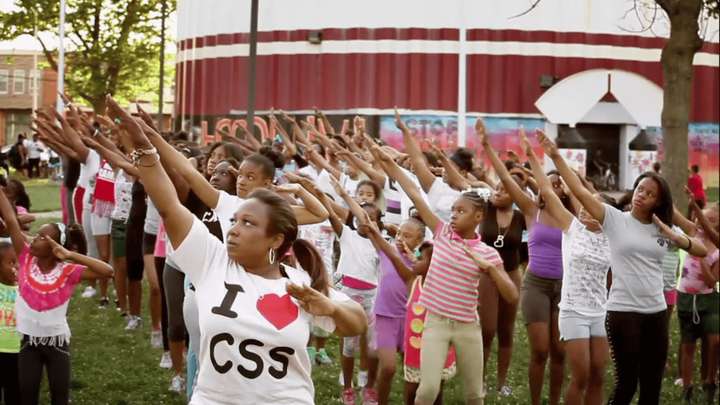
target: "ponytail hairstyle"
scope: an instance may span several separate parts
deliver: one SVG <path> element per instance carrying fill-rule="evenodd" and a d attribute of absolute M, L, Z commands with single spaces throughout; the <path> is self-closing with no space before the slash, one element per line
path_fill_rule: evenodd
<path fill-rule="evenodd" d="M 311 279 L 311 287 L 327 295 L 330 283 L 321 255 L 310 242 L 297 238 L 298 228 L 297 220 L 290 204 L 283 198 L 274 192 L 264 189 L 254 190 L 247 199 L 255 199 L 267 206 L 269 215 L 266 235 L 273 235 L 282 234 L 284 238 L 282 243 L 276 252 L 276 257 L 282 257 L 292 248 L 296 258 L 301 267 L 308 273 Z"/>
<path fill-rule="evenodd" d="M 87 255 L 87 244 L 82 227 L 78 224 L 74 224 L 66 226 L 61 223 L 53 223 L 58 232 L 58 238 L 54 240 L 69 250 L 83 255 Z"/>
<path fill-rule="evenodd" d="M 311 279 L 311 287 L 324 295 L 328 296 L 329 292 L 330 282 L 328 273 L 325 267 L 323 259 L 321 255 L 312 243 L 304 239 L 296 239 L 293 243 L 292 248 L 296 259 L 301 268 L 307 272 Z"/>

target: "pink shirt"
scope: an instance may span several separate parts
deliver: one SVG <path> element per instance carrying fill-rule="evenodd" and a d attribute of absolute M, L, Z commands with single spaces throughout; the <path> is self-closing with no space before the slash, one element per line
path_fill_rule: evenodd
<path fill-rule="evenodd" d="M 719 260 L 719 250 L 715 248 L 715 250 L 702 259 L 689 254 L 685 260 L 680 283 L 678 287 L 678 291 L 689 294 L 707 294 L 713 292 L 713 286 L 709 286 L 706 284 L 702 275 L 701 260 L 705 261 L 706 264 L 711 267 Z"/>
<path fill-rule="evenodd" d="M 452 230 L 448 224 L 440 222 L 434 234 L 434 248 L 432 258 L 420 299 L 420 304 L 424 306 L 430 311 L 438 315 L 462 322 L 478 322 L 477 306 L 479 297 L 478 290 L 479 279 L 482 272 L 476 264 L 467 256 L 462 247 L 466 246 L 478 256 L 502 269 L 503 263 L 497 250 L 483 243 L 479 237 L 469 240 L 464 240 Z"/>
<path fill-rule="evenodd" d="M 85 266 L 62 262 L 58 263 L 54 269 L 47 273 L 42 273 L 37 264 L 37 258 L 30 254 L 29 244 L 25 246 L 18 258 L 19 267 L 18 276 L 18 291 L 29 307 L 36 311 L 46 311 L 60 306 L 69 300 L 75 286 L 80 282 Z"/>

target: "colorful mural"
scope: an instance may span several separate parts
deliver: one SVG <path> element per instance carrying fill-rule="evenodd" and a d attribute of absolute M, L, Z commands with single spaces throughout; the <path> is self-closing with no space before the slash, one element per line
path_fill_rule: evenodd
<path fill-rule="evenodd" d="M 689 127 L 688 142 L 689 165 L 697 164 L 701 168 L 700 173 L 704 180 L 706 187 L 717 188 L 720 182 L 720 125 L 715 123 L 691 123 Z M 647 133 L 654 135 L 659 146 L 658 151 L 659 156 L 657 160 L 662 161 L 664 154 L 664 149 L 662 139 L 662 132 L 661 128 L 648 128 Z"/>

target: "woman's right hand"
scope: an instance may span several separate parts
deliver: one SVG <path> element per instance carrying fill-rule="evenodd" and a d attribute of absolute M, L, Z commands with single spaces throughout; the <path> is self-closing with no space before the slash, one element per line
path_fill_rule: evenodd
<path fill-rule="evenodd" d="M 551 139 L 547 137 L 543 131 L 539 130 L 537 132 L 537 137 L 545 153 L 552 158 L 556 158 L 560 156 L 557 145 Z"/>
<path fill-rule="evenodd" d="M 140 125 L 127 111 L 120 107 L 114 99 L 109 94 L 106 98 L 107 110 L 107 115 L 125 131 L 121 131 L 121 134 L 126 133 L 131 143 L 136 149 L 151 149 L 152 145 Z"/>

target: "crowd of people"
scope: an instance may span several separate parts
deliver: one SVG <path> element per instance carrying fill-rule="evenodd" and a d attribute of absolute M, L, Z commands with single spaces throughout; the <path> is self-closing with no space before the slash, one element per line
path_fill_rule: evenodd
<path fill-rule="evenodd" d="M 668 354 L 670 315 L 676 307 L 682 341 L 678 368 L 685 401 L 700 398 L 709 404 L 716 400 L 720 341 L 719 316 L 718 203 L 702 208 L 688 189 L 692 221 L 674 207 L 668 184 L 658 173 L 648 172 L 637 178 L 627 200 L 617 202 L 596 191 L 594 185 L 567 165 L 554 142 L 539 131 L 531 141 L 521 127 L 518 140 L 526 157 L 503 160 L 494 150 L 481 119 L 474 128 L 494 176 L 471 149 L 460 148 L 450 154 L 415 138 L 397 113 L 395 123 L 403 135 L 404 150 L 395 150 L 367 132 L 364 119 L 357 117 L 336 130 L 321 111 L 307 121 L 281 112 L 268 116 L 278 136 L 262 142 L 241 127 L 238 134 L 204 147 L 188 141 L 184 134 L 162 134 L 142 109 L 132 116 L 108 96 L 106 115 L 84 115 L 67 98 L 65 114 L 43 109 L 36 113 L 33 136 L 68 162 L 77 162 L 80 172 L 65 179 L 65 190 L 72 190 L 71 219 L 42 226 L 35 237 L 27 234 L 29 202 L 20 182 L 10 181 L 0 194 L 4 242 L 0 242 L 0 295 L 15 306 L 15 321 L 0 329 L 0 397 L 8 404 L 38 404 L 43 370 L 47 373 L 52 404 L 68 404 L 70 393 L 70 330 L 67 320 L 68 303 L 77 285 L 86 282 L 82 297 L 98 297 L 100 307 L 116 306 L 130 331 L 142 328 L 142 279 L 148 278 L 151 346 L 164 349 L 159 366 L 174 370 L 169 389 L 186 395 L 190 404 L 315 404 L 311 368 L 339 361 L 342 404 L 388 404 L 394 375 L 402 374 L 404 404 L 442 404 L 444 382 L 458 377 L 467 404 L 483 404 L 487 378 L 495 378 L 498 398 L 514 396 L 507 379 L 513 354 L 526 349 L 514 345 L 517 311 L 527 327 L 529 403 L 540 404 L 548 366 L 549 404 L 601 404 L 606 384 L 613 384 L 610 404 L 659 403 Z M 557 169 L 546 173 L 531 143 L 538 144 Z M 325 343 L 332 333 L 340 337 L 339 353 L 329 353 Z M 696 342 L 701 341 L 702 375 L 695 377 Z M 484 374 L 489 357 L 497 356 L 497 375 Z M 615 382 L 603 381 L 612 356 Z M 497 351 L 490 352 L 497 335 Z"/>

